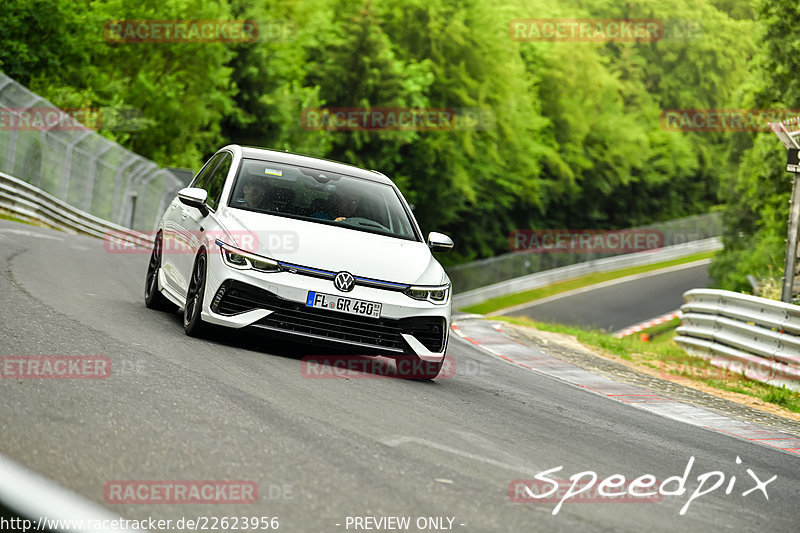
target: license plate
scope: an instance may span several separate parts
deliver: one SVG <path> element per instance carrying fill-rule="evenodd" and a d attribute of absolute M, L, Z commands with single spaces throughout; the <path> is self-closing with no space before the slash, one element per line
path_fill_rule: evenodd
<path fill-rule="evenodd" d="M 366 316 L 375 318 L 379 318 L 382 304 L 345 297 L 309 291 L 306 302 L 306 306 L 351 314 L 361 316 Z"/>

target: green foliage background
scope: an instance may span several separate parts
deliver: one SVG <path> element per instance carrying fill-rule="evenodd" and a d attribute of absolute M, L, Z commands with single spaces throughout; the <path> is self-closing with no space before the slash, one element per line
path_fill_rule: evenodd
<path fill-rule="evenodd" d="M 453 263 L 508 252 L 508 231 L 519 228 L 616 228 L 633 226 L 703 212 L 724 202 L 727 222 L 726 249 L 715 262 L 712 272 L 725 288 L 746 289 L 746 275 L 773 276 L 780 270 L 789 187 L 780 144 L 772 133 L 668 132 L 660 124 L 661 110 L 679 108 L 800 107 L 800 5 L 786 0 L 252 0 L 7 0 L 0 12 L 0 70 L 62 107 L 132 107 L 142 111 L 143 127 L 134 132 L 104 131 L 104 135 L 161 164 L 196 168 L 222 144 L 241 143 L 330 158 L 380 170 L 393 178 L 409 199 L 424 230 L 446 231 L 457 239 L 457 250 L 441 259 Z M 486 127 L 439 132 L 327 132 L 304 129 L 301 120 L 303 109 L 320 107 L 387 107 L 482 108 L 494 117 Z M 606 43 L 517 42 L 509 37 L 509 22 L 515 19 L 548 18 L 647 18 L 665 20 L 666 38 L 654 42 Z M 253 19 L 259 23 L 260 40 L 245 44 L 108 43 L 102 33 L 106 21 L 131 19 L 192 20 Z"/>

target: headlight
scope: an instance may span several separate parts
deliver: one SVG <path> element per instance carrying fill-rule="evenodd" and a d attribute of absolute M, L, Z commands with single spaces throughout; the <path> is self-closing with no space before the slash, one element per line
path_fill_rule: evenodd
<path fill-rule="evenodd" d="M 263 272 L 277 272 L 282 270 L 277 261 L 261 256 L 250 253 L 227 244 L 217 239 L 216 243 L 220 248 L 223 260 L 230 267 L 241 270 L 252 269 Z"/>
<path fill-rule="evenodd" d="M 406 295 L 416 300 L 429 301 L 435 304 L 442 304 L 447 303 L 450 292 L 450 285 L 436 286 L 414 286 L 410 287 L 404 291 Z"/>
<path fill-rule="evenodd" d="M 222 248 L 223 257 L 226 263 L 230 266 L 237 268 L 250 268 L 247 260 L 244 256 L 228 250 Z"/>

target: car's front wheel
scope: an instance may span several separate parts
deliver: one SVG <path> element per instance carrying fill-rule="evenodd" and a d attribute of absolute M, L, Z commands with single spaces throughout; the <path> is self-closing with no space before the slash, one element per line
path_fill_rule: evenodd
<path fill-rule="evenodd" d="M 147 308 L 165 311 L 173 311 L 177 310 L 177 306 L 167 299 L 158 289 L 158 279 L 162 258 L 162 234 L 159 232 L 156 237 L 150 259 L 148 265 L 145 287 L 145 304 Z"/>
<path fill-rule="evenodd" d="M 187 294 L 184 312 L 184 328 L 187 335 L 196 337 L 202 335 L 206 328 L 206 324 L 202 321 L 201 314 L 203 303 L 206 282 L 207 264 L 207 256 L 205 250 L 202 250 L 196 257 Z"/>

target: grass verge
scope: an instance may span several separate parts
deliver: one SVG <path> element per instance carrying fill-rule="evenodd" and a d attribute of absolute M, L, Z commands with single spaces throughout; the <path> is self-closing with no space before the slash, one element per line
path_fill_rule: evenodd
<path fill-rule="evenodd" d="M 59 228 L 53 227 L 41 221 L 21 218 L 8 211 L 0 209 L 0 220 L 5 220 L 37 227 L 49 229 L 53 229 L 59 231 L 64 231 Z"/>
<path fill-rule="evenodd" d="M 713 257 L 716 252 L 704 252 L 672 260 L 646 265 L 638 266 L 610 272 L 603 272 L 595 273 L 523 292 L 498 297 L 461 309 L 466 312 L 481 314 L 485 314 L 550 296 L 563 292 L 589 286 L 595 284 L 636 274 L 643 273 Z"/>
<path fill-rule="evenodd" d="M 27 221 L 1 211 L 0 212 L 0 220 L 6 220 L 25 224 L 29 224 L 31 223 Z"/>
<path fill-rule="evenodd" d="M 583 329 L 575 327 L 537 322 L 529 319 L 516 317 L 493 317 L 492 319 L 546 331 L 574 336 L 580 343 L 595 348 L 601 351 L 631 362 L 636 366 L 658 371 L 659 377 L 673 381 L 701 383 L 717 389 L 743 394 L 774 404 L 796 413 L 800 413 L 800 393 L 785 388 L 772 386 L 714 366 L 704 359 L 689 355 L 670 339 L 665 342 L 642 342 L 637 335 L 620 338 L 616 338 L 600 331 Z"/>
<path fill-rule="evenodd" d="M 633 335 L 641 337 L 641 335 L 646 334 L 649 338 L 649 343 L 665 343 L 671 341 L 676 334 L 676 330 L 680 323 L 680 318 L 675 318 L 669 321 L 647 328 Z"/>

